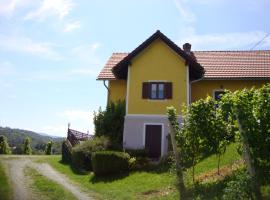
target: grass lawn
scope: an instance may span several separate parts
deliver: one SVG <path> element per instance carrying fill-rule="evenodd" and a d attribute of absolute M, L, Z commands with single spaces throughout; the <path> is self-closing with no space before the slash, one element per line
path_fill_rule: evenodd
<path fill-rule="evenodd" d="M 94 192 L 98 195 L 96 197 L 100 199 L 115 199 L 119 200 L 130 199 L 179 199 L 177 191 L 175 187 L 175 175 L 169 172 L 169 170 L 167 169 L 145 172 L 131 172 L 128 176 L 126 175 L 102 178 L 95 178 L 93 174 L 85 173 L 87 174 L 80 173 L 73 169 L 68 165 L 61 163 L 61 156 L 50 156 L 39 159 L 39 162 L 47 162 L 53 167 L 60 172 L 68 176 L 72 180 L 77 183 Z M 206 172 L 216 169 L 217 165 L 217 158 L 214 154 L 198 163 L 196 167 L 196 176 Z M 235 144 L 231 144 L 228 148 L 226 152 L 221 158 L 221 166 L 230 165 L 234 162 L 240 159 L 240 157 L 237 153 Z"/>
<path fill-rule="evenodd" d="M 5 172 L 4 166 L 2 164 L 0 160 L 0 199 L 7 200 L 11 200 L 12 198 L 12 192 L 9 181 Z"/>
<path fill-rule="evenodd" d="M 34 169 L 29 167 L 28 166 L 25 170 L 26 175 L 30 177 L 31 179 L 31 187 L 38 195 L 39 193 L 39 199 L 42 200 L 47 200 L 45 199 L 52 200 L 75 200 L 76 198 L 69 192 L 58 184 L 50 180 L 43 176 Z"/>

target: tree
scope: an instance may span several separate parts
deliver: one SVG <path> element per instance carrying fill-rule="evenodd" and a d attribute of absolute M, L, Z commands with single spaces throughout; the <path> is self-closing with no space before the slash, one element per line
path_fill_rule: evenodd
<path fill-rule="evenodd" d="M 1 135 L 0 138 L 0 154 L 10 154 L 11 153 L 10 148 L 8 144 L 7 139 L 5 136 Z"/>
<path fill-rule="evenodd" d="M 49 141 L 46 145 L 45 154 L 47 155 L 51 155 L 52 153 L 52 145 L 53 145 L 52 141 Z"/>
<path fill-rule="evenodd" d="M 30 155 L 32 154 L 31 141 L 29 137 L 27 137 L 24 139 L 23 148 L 23 154 Z"/>
<path fill-rule="evenodd" d="M 105 136 L 109 138 L 112 144 L 112 147 L 117 149 L 121 149 L 122 147 L 123 135 L 124 122 L 125 110 L 125 101 L 119 101 L 115 103 L 113 102 L 112 102 L 107 106 L 105 112 L 100 109 L 99 109 L 98 113 L 94 113 L 94 117 L 95 133 L 96 136 Z"/>

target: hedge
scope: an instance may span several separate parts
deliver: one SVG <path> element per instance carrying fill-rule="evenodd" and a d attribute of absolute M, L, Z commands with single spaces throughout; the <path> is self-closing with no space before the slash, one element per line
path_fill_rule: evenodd
<path fill-rule="evenodd" d="M 72 146 L 68 140 L 64 140 L 66 141 L 63 141 L 62 146 L 62 161 L 67 163 L 71 163 L 72 151 Z"/>
<path fill-rule="evenodd" d="M 128 153 L 113 151 L 100 151 L 92 154 L 92 163 L 93 171 L 96 176 L 100 176 L 113 174 L 117 174 L 123 172 L 125 172 L 129 170 L 129 163 L 130 157 Z"/>

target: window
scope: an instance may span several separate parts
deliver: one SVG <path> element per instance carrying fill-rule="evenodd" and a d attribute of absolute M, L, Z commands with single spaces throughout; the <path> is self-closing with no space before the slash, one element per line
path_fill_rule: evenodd
<path fill-rule="evenodd" d="M 172 83 L 170 82 L 145 82 L 143 83 L 142 94 L 142 98 L 145 99 L 151 99 L 158 100 L 167 99 L 171 99 L 172 97 Z"/>
<path fill-rule="evenodd" d="M 216 100 L 220 100 L 223 94 L 225 94 L 225 91 L 221 90 L 215 90 L 214 93 L 214 99 Z"/>

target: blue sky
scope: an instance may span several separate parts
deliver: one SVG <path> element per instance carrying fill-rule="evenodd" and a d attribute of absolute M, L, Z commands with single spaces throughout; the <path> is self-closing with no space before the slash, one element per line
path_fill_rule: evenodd
<path fill-rule="evenodd" d="M 93 111 L 106 105 L 106 91 L 102 83 L 96 80 L 97 75 L 112 52 L 130 52 L 158 29 L 180 46 L 186 42 L 191 42 L 193 50 L 248 50 L 269 32 L 270 0 L 196 0 L 0 0 L 0 126 L 7 126 L 32 130 L 65 137 L 68 121 L 72 128 L 85 132 L 88 130 L 93 133 Z M 261 42 L 255 49 L 270 49 L 270 37 Z"/>

